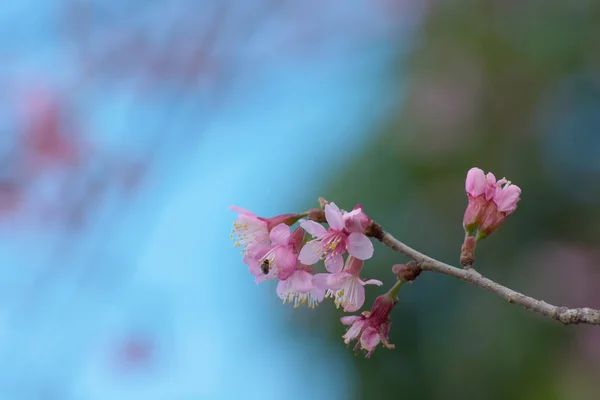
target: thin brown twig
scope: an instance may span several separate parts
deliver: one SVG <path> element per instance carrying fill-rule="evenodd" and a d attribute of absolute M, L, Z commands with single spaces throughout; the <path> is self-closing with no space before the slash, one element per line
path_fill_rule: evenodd
<path fill-rule="evenodd" d="M 527 296 L 493 281 L 483 276 L 474 269 L 461 269 L 436 260 L 408 246 L 398 240 L 389 233 L 384 231 L 379 224 L 372 222 L 366 234 L 377 239 L 390 248 L 407 256 L 416 262 L 422 270 L 435 272 L 451 276 L 482 288 L 503 298 L 514 304 L 519 305 L 527 309 L 558 321 L 566 325 L 575 324 L 583 324 L 600 325 L 600 310 L 589 308 L 571 308 L 556 306 Z"/>

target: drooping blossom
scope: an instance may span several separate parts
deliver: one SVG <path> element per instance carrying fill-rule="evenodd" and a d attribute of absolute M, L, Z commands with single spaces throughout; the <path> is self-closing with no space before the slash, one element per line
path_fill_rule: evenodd
<path fill-rule="evenodd" d="M 326 229 L 321 225 L 313 221 L 300 220 L 301 227 L 314 237 L 315 239 L 307 243 L 300 252 L 299 259 L 303 264 L 312 265 L 316 263 L 321 259 L 325 258 L 325 265 L 328 271 L 333 273 L 341 271 L 343 266 L 343 255 L 347 253 L 361 260 L 365 260 L 371 258 L 373 254 L 373 246 L 368 237 L 360 232 L 350 232 L 346 229 L 345 224 L 344 217 L 340 209 L 333 203 L 328 203 L 325 207 L 325 216 L 330 228 Z"/>
<path fill-rule="evenodd" d="M 357 340 L 354 350 L 355 352 L 361 349 L 366 351 L 366 357 L 370 357 L 376 346 L 380 343 L 389 349 L 396 347 L 388 342 L 388 337 L 390 326 L 389 316 L 393 308 L 397 301 L 396 297 L 389 292 L 376 298 L 371 311 L 366 311 L 357 316 L 347 316 L 341 318 L 341 322 L 345 325 L 350 326 L 343 338 L 345 343 L 349 345 L 351 341 Z"/>
<path fill-rule="evenodd" d="M 337 307 L 342 306 L 345 312 L 354 312 L 358 310 L 363 306 L 365 299 L 365 290 L 364 286 L 370 284 L 381 286 L 383 282 L 373 279 L 365 281 L 361 280 L 359 275 L 365 262 L 350 255 L 346 261 L 343 271 L 327 275 L 327 279 L 326 283 L 328 288 L 326 295 L 328 297 L 332 297 Z"/>
<path fill-rule="evenodd" d="M 477 238 L 480 239 L 486 237 L 498 228 L 506 218 L 509 215 L 515 211 L 520 197 L 521 189 L 505 179 L 496 180 L 495 176 L 491 172 L 484 176 L 484 172 L 478 168 L 473 168 L 468 172 L 465 186 L 469 202 L 464 216 L 463 223 L 464 229 L 469 237 L 478 228 Z"/>
<path fill-rule="evenodd" d="M 269 244 L 269 232 L 276 226 L 282 223 L 291 225 L 297 221 L 301 216 L 296 214 L 284 214 L 269 218 L 260 217 L 249 211 L 236 206 L 232 206 L 229 208 L 238 213 L 238 217 L 233 226 L 230 236 L 235 242 L 234 247 L 242 246 L 242 253 L 245 253 L 253 247 L 263 246 Z"/>
<path fill-rule="evenodd" d="M 268 245 L 261 244 L 250 248 L 244 258 L 244 262 L 249 265 L 250 271 L 256 278 L 257 284 L 266 280 L 280 279 L 284 280 L 291 276 L 295 269 L 298 256 L 298 251 L 302 243 L 304 232 L 301 228 L 297 228 L 292 234 L 290 228 L 286 223 L 281 223 L 273 228 L 269 234 L 270 244 Z"/>
<path fill-rule="evenodd" d="M 296 308 L 302 305 L 306 305 L 310 308 L 314 308 L 325 298 L 325 292 L 327 288 L 326 281 L 328 274 L 314 274 L 311 268 L 298 262 L 295 270 L 290 277 L 285 280 L 281 280 L 277 286 L 277 293 L 284 303 L 288 302 Z"/>

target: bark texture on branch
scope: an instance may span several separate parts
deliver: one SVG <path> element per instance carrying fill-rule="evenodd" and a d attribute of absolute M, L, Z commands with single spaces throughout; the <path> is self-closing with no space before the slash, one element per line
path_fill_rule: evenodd
<path fill-rule="evenodd" d="M 407 256 L 418 263 L 422 270 L 440 273 L 454 277 L 479 287 L 504 298 L 509 302 L 558 321 L 566 325 L 575 324 L 585 324 L 600 325 L 600 310 L 589 308 L 576 308 L 572 309 L 553 305 L 542 300 L 538 300 L 506 287 L 483 276 L 474 269 L 461 269 L 436 260 L 404 244 L 382 229 L 380 225 L 372 222 L 365 234 L 377 239 L 390 248 Z"/>

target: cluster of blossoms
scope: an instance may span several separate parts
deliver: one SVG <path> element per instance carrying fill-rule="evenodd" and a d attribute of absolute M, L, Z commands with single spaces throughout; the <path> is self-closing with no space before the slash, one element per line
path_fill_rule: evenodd
<path fill-rule="evenodd" d="M 373 257 L 373 245 L 366 233 L 376 237 L 370 229 L 374 224 L 359 205 L 349 212 L 340 209 L 333 203 L 328 203 L 322 200 L 322 209 L 314 209 L 302 214 L 284 214 L 269 218 L 260 217 L 249 211 L 236 207 L 231 208 L 238 213 L 231 236 L 237 246 L 242 248 L 243 261 L 258 284 L 272 279 L 278 281 L 276 292 L 284 303 L 290 302 L 296 307 L 304 304 L 313 309 L 326 298 L 332 298 L 336 306 L 347 312 L 355 312 L 361 309 L 365 301 L 365 285 L 381 286 L 382 282 L 374 279 L 364 280 L 360 277 L 365 261 Z M 515 210 L 521 190 L 504 179 L 498 180 L 490 173 L 486 175 L 480 169 L 474 168 L 468 172 L 466 185 L 469 202 L 463 222 L 467 238 L 462 251 L 472 258 L 464 264 L 461 252 L 461 264 L 471 265 L 476 241 L 489 235 Z M 371 310 L 358 315 L 342 317 L 341 322 L 349 327 L 343 338 L 346 344 L 357 339 L 355 350 L 365 350 L 368 358 L 379 343 L 391 350 L 394 346 L 387 341 L 390 327 L 389 315 L 397 301 L 397 293 L 402 283 L 416 279 L 421 270 L 413 263 L 395 265 L 391 270 L 399 277 L 394 286 L 386 293 L 376 298 Z M 323 260 L 326 272 L 316 273 L 313 267 Z"/>
<path fill-rule="evenodd" d="M 286 214 L 268 218 L 260 217 L 249 211 L 236 207 L 231 208 L 239 214 L 231 234 L 236 246 L 242 247 L 243 260 L 258 284 L 268 280 L 277 280 L 277 294 L 285 303 L 290 302 L 296 307 L 303 305 L 313 308 L 328 297 L 332 298 L 337 307 L 342 307 L 345 312 L 355 312 L 363 307 L 365 299 L 365 285 L 382 285 L 382 282 L 374 279 L 364 280 L 360 277 L 365 260 L 372 258 L 374 251 L 372 241 L 364 234 L 371 221 L 359 205 L 349 212 L 341 210 L 333 203 L 326 203 L 321 212 L 298 214 Z M 379 341 L 371 340 L 359 342 L 369 355 Z M 313 266 L 323 259 L 326 273 L 315 273 Z M 381 342 L 387 343 L 387 329 L 378 329 L 381 333 Z M 322 219 L 327 222 L 327 228 L 317 221 Z M 298 222 L 298 226 L 292 230 L 292 226 Z M 371 329 L 367 334 L 372 336 Z"/>
<path fill-rule="evenodd" d="M 480 168 L 472 168 L 468 171 L 465 186 L 468 198 L 468 205 L 463 218 L 463 225 L 465 232 L 465 240 L 461 253 L 461 264 L 468 268 L 474 261 L 474 255 L 476 242 L 485 238 L 495 231 L 505 220 L 508 216 L 514 212 L 520 199 L 521 189 L 504 178 L 497 180 L 491 172 L 486 174 Z"/>
<path fill-rule="evenodd" d="M 476 229 L 477 231 L 476 237 L 478 241 L 488 236 L 492 233 L 503 223 L 506 218 L 516 210 L 518 201 L 520 200 L 521 189 L 505 179 L 496 180 L 495 176 L 491 173 L 485 174 L 480 168 L 473 168 L 468 171 L 465 187 L 468 197 L 468 205 L 464 215 L 463 224 L 467 236 L 472 236 Z"/>

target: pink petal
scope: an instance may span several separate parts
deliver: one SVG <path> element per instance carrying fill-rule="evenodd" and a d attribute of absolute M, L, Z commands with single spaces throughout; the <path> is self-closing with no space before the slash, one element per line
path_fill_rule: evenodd
<path fill-rule="evenodd" d="M 497 185 L 496 184 L 496 179 L 494 175 L 490 172 L 485 176 L 486 182 L 484 190 L 485 198 L 488 201 L 493 199 L 496 189 Z"/>
<path fill-rule="evenodd" d="M 373 245 L 367 236 L 361 233 L 354 232 L 348 236 L 347 245 L 347 249 L 350 254 L 355 257 L 361 260 L 366 260 L 372 257 L 374 250 Z"/>
<path fill-rule="evenodd" d="M 352 325 L 352 324 L 362 318 L 359 316 L 353 315 L 355 316 L 347 316 L 341 317 L 341 320 L 342 324 L 347 325 Z"/>
<path fill-rule="evenodd" d="M 321 302 L 324 298 L 327 288 L 328 290 L 327 281 L 329 274 L 315 274 L 312 279 L 313 289 L 311 292 L 317 301 Z"/>
<path fill-rule="evenodd" d="M 336 273 L 328 274 L 326 282 L 328 287 L 333 290 L 337 290 L 341 289 L 344 284 L 348 279 L 352 278 L 352 275 L 349 274 L 344 272 L 338 272 L 340 273 Z"/>
<path fill-rule="evenodd" d="M 335 255 L 333 256 L 327 257 L 325 260 L 325 266 L 327 270 L 328 271 L 332 273 L 337 273 L 341 271 L 343 267 L 343 263 L 344 263 L 342 255 Z"/>
<path fill-rule="evenodd" d="M 481 169 L 477 168 L 472 168 L 468 171 L 465 184 L 465 188 L 467 193 L 472 196 L 476 197 L 482 194 L 484 189 L 485 183 L 485 177 L 484 173 Z"/>
<path fill-rule="evenodd" d="M 292 233 L 289 240 L 289 244 L 294 246 L 295 251 L 298 252 L 301 248 L 302 247 L 305 234 L 305 230 L 300 227 L 297 227 Z"/>
<path fill-rule="evenodd" d="M 349 312 L 354 312 L 359 310 L 363 305 L 365 301 L 365 290 L 363 286 L 359 283 L 359 279 L 353 278 L 349 285 L 346 289 L 344 294 L 344 298 L 345 302 L 343 304 L 344 311 Z"/>
<path fill-rule="evenodd" d="M 275 252 L 275 267 L 278 271 L 278 279 L 284 280 L 291 276 L 295 269 L 297 258 L 296 254 L 292 251 L 291 247 L 283 246 L 277 248 Z"/>
<path fill-rule="evenodd" d="M 371 221 L 371 219 L 365 214 L 360 205 L 357 205 L 351 212 L 347 212 L 343 214 L 345 225 L 346 230 L 350 232 L 356 232 L 363 233 L 368 226 Z"/>
<path fill-rule="evenodd" d="M 260 243 L 256 243 L 258 244 L 249 245 L 247 249 L 246 255 L 243 260 L 250 259 L 255 259 L 257 260 L 261 258 L 269 251 L 271 247 L 267 245 Z"/>
<path fill-rule="evenodd" d="M 257 276 L 263 275 L 262 271 L 260 267 L 260 263 L 256 260 L 254 259 L 250 259 L 249 265 L 249 270 L 252 275 Z"/>
<path fill-rule="evenodd" d="M 275 226 L 280 224 L 281 223 L 286 223 L 290 225 L 291 225 L 290 222 L 295 222 L 295 217 L 298 215 L 294 214 L 282 214 L 274 217 L 268 218 L 263 218 L 259 217 L 266 225 L 267 226 L 269 231 Z"/>
<path fill-rule="evenodd" d="M 498 192 L 496 194 L 494 201 L 497 205 L 499 211 L 508 213 L 512 213 L 516 209 L 518 201 L 520 200 L 521 189 L 515 185 L 509 185 L 509 186 Z"/>
<path fill-rule="evenodd" d="M 355 322 L 354 322 L 343 337 L 346 344 L 348 344 L 353 340 L 359 336 L 365 323 L 365 320 L 360 320 Z"/>
<path fill-rule="evenodd" d="M 363 281 L 359 281 L 363 286 L 366 285 L 374 285 L 381 286 L 382 284 L 382 282 L 378 280 L 374 279 L 369 279 L 371 280 Z"/>
<path fill-rule="evenodd" d="M 343 271 L 347 273 L 355 276 L 359 276 L 362 270 L 364 263 L 364 261 L 350 255 L 350 256 L 347 257 L 344 267 Z"/>
<path fill-rule="evenodd" d="M 292 287 L 298 292 L 307 293 L 313 289 L 313 275 L 305 271 L 301 270 L 296 270 L 290 277 L 287 281 L 291 281 Z"/>
<path fill-rule="evenodd" d="M 290 227 L 283 223 L 281 223 L 273 228 L 270 233 L 270 238 L 273 244 L 280 245 L 287 245 L 290 237 Z"/>
<path fill-rule="evenodd" d="M 387 342 L 387 339 L 391 325 L 392 324 L 388 321 L 389 322 L 384 322 L 379 328 L 379 330 L 382 341 Z"/>
<path fill-rule="evenodd" d="M 291 285 L 288 279 L 285 281 L 279 281 L 279 282 L 276 289 L 277 293 L 280 298 L 280 299 L 285 300 L 288 293 L 292 291 L 291 289 Z"/>
<path fill-rule="evenodd" d="M 371 351 L 375 349 L 375 347 L 379 344 L 380 340 L 380 335 L 374 327 L 368 327 L 362 334 L 360 339 L 361 347 L 367 351 Z"/>
<path fill-rule="evenodd" d="M 244 209 L 236 206 L 230 206 L 229 208 L 232 210 L 241 214 L 252 215 L 250 216 L 255 216 L 255 214 L 250 211 Z"/>
<path fill-rule="evenodd" d="M 304 245 L 299 254 L 298 259 L 301 263 L 307 265 L 311 265 L 315 264 L 320 261 L 321 253 L 319 250 L 319 243 L 315 241 L 311 241 Z"/>
<path fill-rule="evenodd" d="M 239 213 L 237 219 L 238 223 L 243 224 L 247 224 L 249 228 L 257 229 L 260 228 L 264 228 L 266 231 L 267 225 L 267 223 L 255 215 L 251 213 Z"/>
<path fill-rule="evenodd" d="M 324 227 L 320 224 L 314 221 L 304 220 L 300 220 L 300 226 L 307 232 L 314 237 L 318 237 L 317 238 L 321 237 L 326 234 L 327 231 L 325 227 Z"/>
<path fill-rule="evenodd" d="M 325 206 L 325 214 L 327 222 L 333 230 L 337 231 L 341 231 L 344 227 L 344 221 L 342 213 L 335 203 L 330 203 Z"/>

